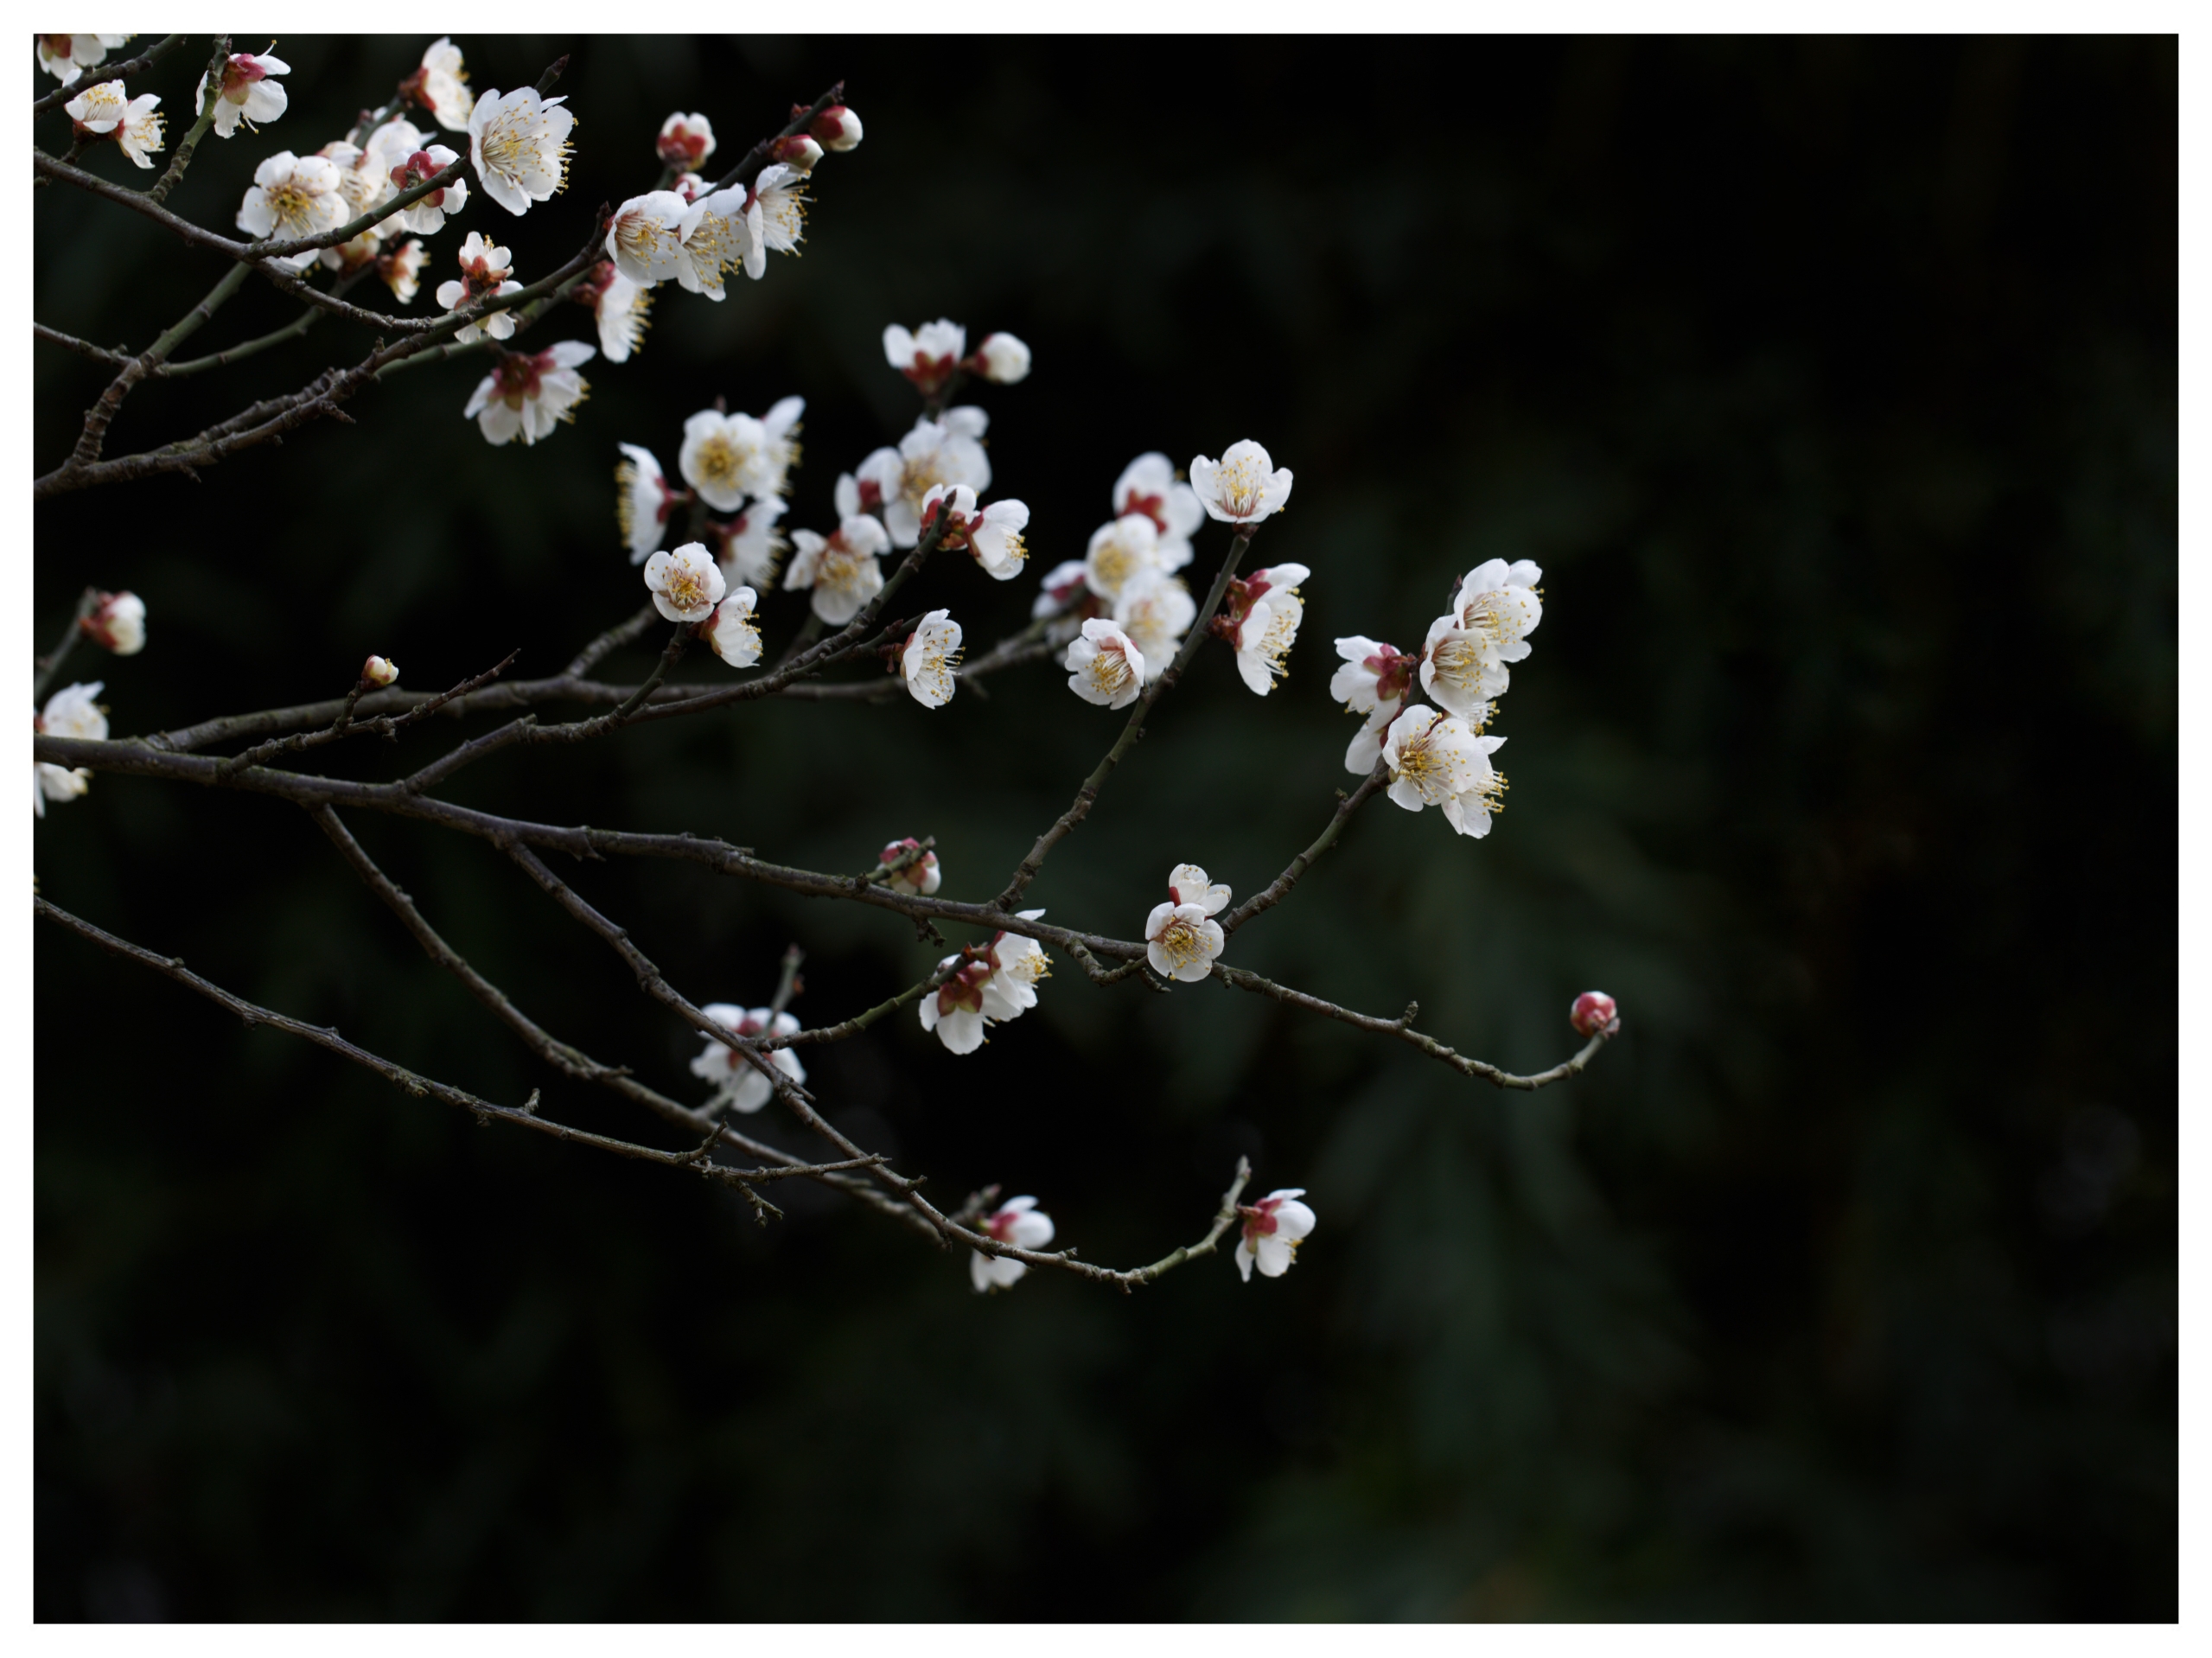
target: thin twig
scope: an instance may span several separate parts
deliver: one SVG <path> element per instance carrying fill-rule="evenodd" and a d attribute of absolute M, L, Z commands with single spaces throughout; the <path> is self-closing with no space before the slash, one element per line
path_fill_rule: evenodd
<path fill-rule="evenodd" d="M 1221 918 L 1220 924 L 1226 938 L 1254 916 L 1280 902 L 1321 855 L 1334 844 L 1348 819 L 1373 794 L 1388 784 L 1391 774 L 1387 762 L 1380 759 L 1373 771 L 1351 794 L 1342 797 L 1329 824 L 1311 845 L 1299 853 L 1273 883 Z"/>
<path fill-rule="evenodd" d="M 88 586 L 80 596 L 67 629 L 52 651 L 35 660 L 34 707 L 42 702 L 48 686 L 59 673 L 61 666 L 83 633 L 83 626 L 98 607 L 101 596 L 99 589 Z"/>

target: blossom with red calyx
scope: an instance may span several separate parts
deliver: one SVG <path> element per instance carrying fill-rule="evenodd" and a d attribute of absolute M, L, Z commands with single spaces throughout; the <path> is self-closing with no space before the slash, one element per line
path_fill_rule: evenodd
<path fill-rule="evenodd" d="M 699 629 L 699 635 L 724 662 L 734 668 L 744 668 L 757 665 L 762 653 L 762 641 L 754 618 L 758 596 L 750 586 L 738 586 L 730 590 Z"/>
<path fill-rule="evenodd" d="M 443 35 L 425 49 L 418 68 L 398 85 L 399 95 L 430 112 L 441 127 L 456 132 L 468 130 L 475 99 L 466 83 L 467 76 L 462 50 Z"/>
<path fill-rule="evenodd" d="M 1348 769 L 1361 775 L 1372 770 L 1381 753 L 1384 730 L 1394 718 L 1408 692 L 1419 659 L 1399 653 L 1395 647 L 1362 636 L 1336 638 L 1334 644 L 1343 663 L 1330 681 L 1329 693 L 1350 711 L 1366 716 L 1361 730 L 1348 748 L 1344 762 Z"/>
<path fill-rule="evenodd" d="M 679 172 L 697 170 L 717 146 L 709 118 L 704 114 L 677 112 L 667 117 L 658 134 L 656 147 L 658 156 L 665 165 Z"/>
<path fill-rule="evenodd" d="M 1278 1189 L 1253 1205 L 1239 1205 L 1237 1212 L 1241 1221 L 1241 1235 L 1233 1256 L 1243 1280 L 1248 1282 L 1255 1264 L 1263 1276 L 1281 1277 L 1293 1263 L 1297 1246 L 1313 1230 L 1316 1218 L 1312 1209 L 1300 1201 L 1306 1189 Z"/>
<path fill-rule="evenodd" d="M 727 1107 L 743 1114 L 757 1112 L 774 1096 L 775 1084 L 741 1050 L 711 1037 L 704 1051 L 691 1062 L 692 1074 L 716 1085 L 716 1092 L 704 1108 L 711 1114 Z M 707 1017 L 737 1035 L 748 1037 L 796 1035 L 801 1027 L 794 1016 L 767 1008 L 746 1009 L 732 1004 L 712 1004 L 700 1010 Z M 765 1056 L 769 1063 L 793 1083 L 803 1085 L 807 1073 L 790 1048 L 778 1048 Z"/>
<path fill-rule="evenodd" d="M 801 530 L 792 532 L 795 552 L 782 583 L 787 590 L 812 589 L 810 604 L 815 615 L 830 626 L 842 627 L 884 586 L 878 558 L 889 549 L 889 540 L 878 520 L 864 515 L 845 519 L 836 533 L 826 538 L 812 531 Z"/>
<path fill-rule="evenodd" d="M 1303 619 L 1303 602 L 1296 589 L 1311 572 L 1303 564 L 1288 563 L 1259 570 L 1248 578 L 1232 578 L 1228 584 L 1225 611 L 1209 624 L 1236 652 L 1238 671 L 1251 691 L 1265 697 L 1284 672 L 1284 659 L 1293 644 Z"/>
<path fill-rule="evenodd" d="M 978 511 L 975 490 L 964 484 L 949 488 L 936 485 L 924 496 L 920 511 L 921 522 L 930 522 L 943 502 L 943 526 L 939 545 L 951 551 L 966 549 L 994 579 L 1004 581 L 1016 575 L 1027 555 L 1021 532 L 1028 525 L 1030 511 L 1023 501 L 999 501 Z"/>
<path fill-rule="evenodd" d="M 777 521 L 787 510 L 787 502 L 774 496 L 751 501 L 743 512 L 729 520 L 709 520 L 707 528 L 718 562 L 732 582 L 766 586 L 772 584 L 789 542 L 777 527 Z"/>
<path fill-rule="evenodd" d="M 1227 884 L 1213 883 L 1203 867 L 1187 863 L 1176 865 L 1171 871 L 1169 883 L 1171 900 L 1177 905 L 1195 905 L 1208 917 L 1218 914 L 1230 903 L 1233 893 Z"/>
<path fill-rule="evenodd" d="M 886 877 L 883 884 L 890 890 L 909 896 L 931 896 L 938 891 L 941 883 L 941 869 L 934 850 L 924 851 L 903 868 Z M 887 868 L 902 856 L 920 850 L 920 842 L 911 836 L 887 844 L 879 856 L 879 868 Z"/>
<path fill-rule="evenodd" d="M 959 371 L 966 351 L 966 328 L 941 317 L 912 332 L 898 323 L 887 326 L 883 335 L 885 354 L 889 365 L 910 380 L 925 397 L 935 397 Z"/>
<path fill-rule="evenodd" d="M 143 649 L 146 641 L 144 602 L 137 596 L 126 590 L 119 593 L 100 592 L 94 609 L 80 622 L 81 630 L 87 638 L 117 655 L 133 655 Z"/>
<path fill-rule="evenodd" d="M 643 577 L 656 609 L 666 619 L 674 622 L 699 622 L 707 619 L 727 592 L 727 581 L 703 544 L 692 541 L 671 552 L 655 552 L 645 563 Z"/>
<path fill-rule="evenodd" d="M 972 947 L 937 964 L 940 971 L 965 960 L 960 968 L 933 993 L 924 996 L 919 1011 L 923 1030 L 936 1034 L 947 1049 L 957 1054 L 972 1053 L 985 1042 L 987 1026 L 1013 1019 L 1036 1004 L 1036 985 L 1049 974 L 1050 959 L 1035 940 L 999 930 L 988 947 Z M 1017 912 L 1021 920 L 1040 920 L 1046 911 L 1039 909 Z"/>
<path fill-rule="evenodd" d="M 35 36 L 35 54 L 39 67 L 54 75 L 64 86 L 75 85 L 86 70 L 105 61 L 109 51 L 130 40 L 129 34 L 41 34 Z"/>
<path fill-rule="evenodd" d="M 455 311 L 484 297 L 520 292 L 523 284 L 511 279 L 511 251 L 489 243 L 480 233 L 471 232 L 457 253 L 463 276 L 440 284 L 435 297 L 448 311 Z M 512 336 L 515 325 L 512 307 L 488 314 L 458 328 L 454 337 L 458 343 L 467 344 L 484 336 L 500 341 Z"/>
<path fill-rule="evenodd" d="M 288 73 L 290 66 L 268 53 L 232 54 L 220 73 L 220 82 L 212 124 L 219 137 L 232 137 L 242 120 L 252 131 L 257 124 L 274 121 L 284 113 L 289 105 L 286 89 L 270 77 Z M 195 89 L 195 116 L 205 112 L 207 77 L 202 76 Z"/>
<path fill-rule="evenodd" d="M 662 544 L 673 507 L 689 497 L 669 485 L 655 456 L 642 446 L 624 443 L 617 445 L 623 457 L 616 468 L 618 525 L 633 564 L 641 564 Z"/>
<path fill-rule="evenodd" d="M 979 1229 L 998 1243 L 1030 1251 L 1041 1250 L 1052 1240 L 1055 1231 L 1050 1217 L 1036 1208 L 1036 1199 L 1030 1195 L 1013 1198 L 981 1222 Z M 1028 1266 L 1022 1261 L 972 1251 L 971 1279 L 979 1294 L 1010 1287 L 1027 1273 Z"/>
<path fill-rule="evenodd" d="M 506 444 L 519 434 L 528 445 L 550 434 L 558 424 L 572 419 L 574 408 L 589 395 L 589 383 L 574 371 L 594 356 L 594 348 L 580 341 L 561 341 L 539 354 L 513 353 L 505 354 L 493 373 L 480 382 L 464 411 L 464 418 L 476 418 L 486 439 L 495 446 Z"/>
<path fill-rule="evenodd" d="M 1587 1037 L 1603 1032 L 1609 1036 L 1616 1032 L 1618 1024 L 1617 1009 L 1615 998 L 1603 992 L 1590 991 L 1578 995 L 1571 1007 L 1571 1023 L 1577 1032 Z"/>
<path fill-rule="evenodd" d="M 641 344 L 648 322 L 652 292 L 622 274 L 612 259 L 600 260 L 571 292 L 571 298 L 592 311 L 596 318 L 601 352 L 609 361 L 624 362 Z"/>
<path fill-rule="evenodd" d="M 782 164 L 800 174 L 808 174 L 822 160 L 824 152 L 821 147 L 812 137 L 802 134 L 780 138 L 772 147 L 769 158 L 772 162 Z"/>
<path fill-rule="evenodd" d="M 447 218 L 462 209 L 469 198 L 465 179 L 458 177 L 429 194 L 393 216 L 404 230 L 427 236 L 442 229 Z M 459 159 L 458 153 L 442 143 L 414 150 L 389 169 L 388 176 L 395 192 L 411 188 L 443 171 Z"/>
<path fill-rule="evenodd" d="M 860 118 L 852 110 L 841 105 L 831 105 L 819 113 L 811 123 L 808 131 L 826 150 L 836 152 L 848 151 L 861 142 L 863 134 Z M 794 115 L 803 113 L 803 109 L 794 108 Z"/>
<path fill-rule="evenodd" d="M 360 676 L 360 682 L 373 687 L 386 687 L 396 682 L 399 676 L 399 671 L 394 663 L 379 655 L 372 655 L 366 660 Z"/>
<path fill-rule="evenodd" d="M 1172 572 L 1189 564 L 1194 554 L 1189 538 L 1205 520 L 1206 512 L 1191 485 L 1179 479 L 1167 455 L 1150 451 L 1131 462 L 1113 487 L 1112 505 L 1118 518 L 1140 513 L 1152 520 L 1157 532 L 1157 559 L 1161 568 Z"/>
<path fill-rule="evenodd" d="M 418 292 L 420 275 L 427 256 L 420 239 L 411 239 L 397 250 L 379 256 L 377 262 L 379 275 L 401 304 L 411 303 Z"/>

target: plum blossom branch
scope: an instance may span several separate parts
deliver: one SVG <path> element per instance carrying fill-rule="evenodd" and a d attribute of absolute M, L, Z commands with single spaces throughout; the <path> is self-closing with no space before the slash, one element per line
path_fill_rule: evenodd
<path fill-rule="evenodd" d="M 231 42 L 229 35 L 216 36 L 211 57 L 198 83 L 203 105 L 191 127 L 175 147 L 169 163 L 158 179 L 143 193 L 143 201 L 158 210 L 165 199 L 182 179 L 202 137 L 214 120 L 223 72 L 229 61 Z"/>
<path fill-rule="evenodd" d="M 187 36 L 182 33 L 165 36 L 137 57 L 112 65 L 101 63 L 94 78 L 100 81 L 127 80 L 156 63 L 185 42 Z M 64 85 L 35 100 L 29 112 L 34 118 L 71 99 L 83 89 L 74 82 Z"/>
<path fill-rule="evenodd" d="M 278 755 L 301 752 L 353 736 L 372 735 L 394 738 L 398 731 L 430 716 L 446 704 L 466 696 L 495 680 L 520 654 L 519 647 L 494 666 L 442 692 L 425 698 L 403 713 L 382 715 L 356 722 L 353 717 L 363 687 L 360 684 L 343 703 L 330 725 L 322 730 L 268 741 L 219 762 L 233 769 L 257 766 Z"/>

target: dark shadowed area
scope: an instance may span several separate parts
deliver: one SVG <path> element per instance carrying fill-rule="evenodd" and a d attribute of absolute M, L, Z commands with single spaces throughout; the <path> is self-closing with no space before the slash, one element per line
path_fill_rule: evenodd
<path fill-rule="evenodd" d="M 1030 504 L 1030 571 L 1003 586 L 941 557 L 912 591 L 985 645 L 1026 622 L 1037 573 L 1082 552 L 1130 458 L 1261 440 L 1297 482 L 1254 555 L 1313 568 L 1289 677 L 1263 703 L 1210 645 L 1030 896 L 1065 924 L 1133 937 L 1178 860 L 1253 891 L 1327 820 L 1354 723 L 1327 694 L 1337 635 L 1418 645 L 1461 571 L 1494 555 L 1543 564 L 1546 617 L 1500 711 L 1510 802 L 1484 841 L 1376 800 L 1291 900 L 1235 937 L 1231 960 L 1438 1036 L 1517 1070 L 1566 1058 L 1575 992 L 1611 991 L 1625 1031 L 1579 1080 L 1504 1095 L 1384 1040 L 1215 985 L 1095 988 L 1063 960 L 1035 1011 L 962 1060 L 903 1016 L 808 1062 L 831 1117 L 953 1202 L 987 1182 L 1036 1195 L 1087 1259 L 1132 1266 L 1200 1235 L 1240 1153 L 1320 1215 L 1292 1273 L 1246 1285 L 1217 1257 L 1130 1296 L 1047 1272 L 982 1298 L 965 1260 L 830 1194 L 792 1189 L 779 1222 L 692 1177 L 470 1120 L 41 925 L 36 932 L 36 1590 L 41 1619 L 2167 1618 L 2177 1617 L 2176 732 L 2177 50 L 2174 41 L 659 41 L 462 39 L 477 88 L 520 85 L 566 50 L 578 149 L 570 189 L 517 220 L 481 198 L 437 239 L 417 315 L 469 228 L 499 234 L 526 282 L 571 255 L 596 206 L 650 188 L 661 117 L 704 111 L 730 158 L 841 75 L 867 138 L 820 169 L 805 250 L 716 304 L 665 289 L 640 356 L 586 367 L 590 399 L 546 442 L 491 449 L 461 413 L 482 368 L 464 360 L 399 375 L 327 422 L 207 470 L 41 504 L 31 649 L 46 649 L 87 582 L 144 596 L 152 643 L 128 660 L 80 654 L 121 736 L 341 692 L 372 650 L 437 689 L 523 648 L 517 673 L 548 674 L 643 596 L 614 526 L 617 441 L 674 456 L 694 410 L 809 400 L 787 526 L 830 529 L 832 481 L 915 416 L 879 335 L 942 315 L 1032 344 L 1030 380 L 985 390 L 997 491 Z M 855 872 L 893 835 L 936 835 L 951 896 L 988 898 L 1120 726 L 1038 666 L 938 710 L 771 701 L 483 762 L 451 797 L 551 821 L 717 834 L 782 862 Z M 37 827 L 43 895 L 252 998 L 487 1097 L 673 1146 L 662 1125 L 542 1065 L 424 954 L 295 807 L 116 775 Z M 354 832 L 476 966 L 558 1036 L 688 1100 L 698 1040 L 489 845 L 361 813 Z M 912 984 L 940 953 L 898 918 L 650 862 L 559 864 L 696 1001 L 765 1002 L 787 943 L 809 953 L 798 1015 L 826 1024 Z M 38 319 L 140 349 L 222 271 L 127 211 L 49 188 L 35 203 Z M 258 135 L 207 140 L 170 206 L 226 233 L 258 160 L 334 139 L 416 62 L 423 41 L 285 38 L 291 109 Z M 231 370 L 137 391 L 108 452 L 149 449 L 366 354 L 367 331 L 336 319 Z M 41 345 L 33 465 L 57 464 L 105 371 Z M 314 758 L 336 775 L 394 778 L 463 734 L 446 724 Z M 255 281 L 194 342 L 209 351 L 284 324 L 296 304 Z M 144 81 L 188 119 L 196 48 Z M 524 339 L 591 338 L 589 314 L 565 305 Z M 772 651 L 806 613 L 780 591 L 763 605 Z M 658 634 L 606 668 L 641 676 Z"/>

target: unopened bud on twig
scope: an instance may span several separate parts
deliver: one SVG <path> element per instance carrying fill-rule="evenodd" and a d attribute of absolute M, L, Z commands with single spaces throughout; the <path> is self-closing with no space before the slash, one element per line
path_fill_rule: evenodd
<path fill-rule="evenodd" d="M 903 868 L 888 877 L 884 883 L 890 890 L 910 896 L 930 896 L 939 890 L 942 872 L 934 851 L 923 852 Z M 903 855 L 918 850 L 920 843 L 915 838 L 909 837 L 887 844 L 879 856 L 879 866 L 888 868 Z"/>
<path fill-rule="evenodd" d="M 808 132 L 827 150 L 838 152 L 848 151 L 860 143 L 863 135 L 861 121 L 856 112 L 841 105 L 832 105 L 823 110 L 810 124 Z"/>
<path fill-rule="evenodd" d="M 813 137 L 802 134 L 782 138 L 777 141 L 771 152 L 770 161 L 785 164 L 801 173 L 809 173 L 823 157 L 823 149 Z"/>
<path fill-rule="evenodd" d="M 712 154 L 717 143 L 707 116 L 679 112 L 668 116 L 657 138 L 657 154 L 664 164 L 680 172 L 695 170 Z"/>
<path fill-rule="evenodd" d="M 1576 998 L 1571 1009 L 1571 1020 L 1576 1030 L 1587 1037 L 1603 1031 L 1610 1034 L 1617 1023 L 1616 1004 L 1613 998 L 1601 992 L 1584 992 Z"/>
<path fill-rule="evenodd" d="M 80 624 L 85 635 L 97 644 L 118 655 L 136 654 L 144 648 L 146 606 L 136 594 L 125 591 L 118 593 L 100 593 L 97 607 Z"/>
<path fill-rule="evenodd" d="M 374 687 L 388 686 L 395 682 L 398 677 L 398 671 L 395 664 L 381 656 L 371 655 L 366 661 L 361 671 L 360 678 L 362 682 Z"/>

